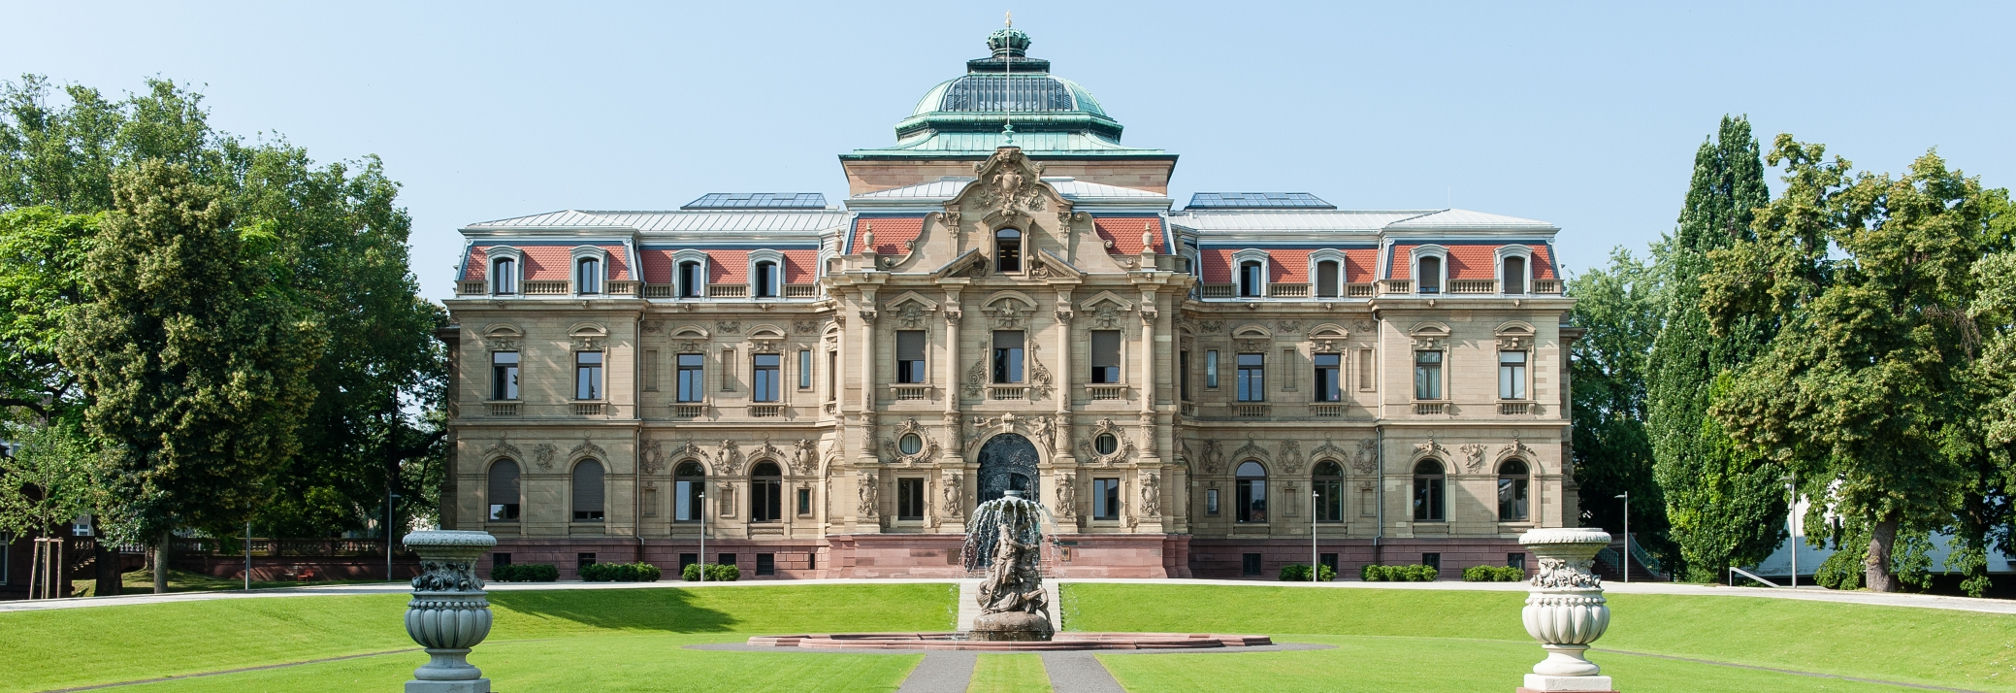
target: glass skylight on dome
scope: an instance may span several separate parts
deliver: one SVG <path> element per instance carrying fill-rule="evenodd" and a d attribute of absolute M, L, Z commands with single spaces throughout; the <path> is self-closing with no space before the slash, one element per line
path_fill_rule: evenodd
<path fill-rule="evenodd" d="M 822 209 L 826 207 L 826 201 L 822 193 L 723 193 L 706 194 L 681 207 L 682 210 L 733 210 L 764 209 Z"/>
<path fill-rule="evenodd" d="M 1187 207 L 1199 209 L 1337 209 L 1333 205 L 1309 193 L 1291 192 L 1200 192 L 1193 195 Z"/>

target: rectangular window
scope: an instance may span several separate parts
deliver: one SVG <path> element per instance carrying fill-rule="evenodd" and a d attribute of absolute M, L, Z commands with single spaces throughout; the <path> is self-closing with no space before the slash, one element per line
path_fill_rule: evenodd
<path fill-rule="evenodd" d="M 1341 575 L 1339 568 L 1339 554 L 1335 553 L 1321 553 L 1319 557 L 1319 564 L 1323 566 L 1328 567 L 1333 575 Z"/>
<path fill-rule="evenodd" d="M 1359 387 L 1360 391 L 1370 391 L 1375 389 L 1376 377 L 1375 362 L 1374 358 L 1375 352 L 1369 348 L 1360 348 L 1358 352 L 1358 362 L 1357 366 Z"/>
<path fill-rule="evenodd" d="M 576 389 L 575 398 L 579 400 L 597 400 L 603 398 L 603 352 L 576 352 Z"/>
<path fill-rule="evenodd" d="M 800 516 L 810 516 L 812 513 L 811 490 L 806 488 L 801 488 L 796 490 L 797 506 L 797 514 Z"/>
<path fill-rule="evenodd" d="M 1219 352 L 1214 349 L 1206 351 L 1205 364 L 1205 388 L 1210 389 L 1215 389 L 1219 387 Z"/>
<path fill-rule="evenodd" d="M 700 515 L 703 505 L 701 495 L 705 487 L 703 482 L 689 479 L 675 480 L 674 520 L 678 522 L 691 522 L 701 520 Z"/>
<path fill-rule="evenodd" d="M 1181 401 L 1191 401 L 1191 393 L 1190 352 L 1182 349 L 1179 353 L 1178 375 L 1179 381 L 1179 393 Z"/>
<path fill-rule="evenodd" d="M 1206 515 L 1216 516 L 1220 513 L 1219 490 L 1214 488 L 1206 490 Z"/>
<path fill-rule="evenodd" d="M 512 565 L 512 554 L 507 552 L 497 552 L 492 554 L 493 567 L 500 567 Z"/>
<path fill-rule="evenodd" d="M 1241 353 L 1237 355 L 1236 400 L 1242 402 L 1259 402 L 1265 400 L 1264 367 L 1265 355 L 1260 353 Z"/>
<path fill-rule="evenodd" d="M 1313 356 L 1314 370 L 1314 400 L 1318 402 L 1341 402 L 1341 355 L 1332 353 L 1320 353 Z"/>
<path fill-rule="evenodd" d="M 596 553 L 577 553 L 577 571 L 590 565 L 597 563 L 596 557 Z"/>
<path fill-rule="evenodd" d="M 1293 391 L 1297 389 L 1297 382 L 1293 376 L 1297 371 L 1295 365 L 1297 350 L 1293 348 L 1283 348 L 1280 352 L 1280 359 L 1277 365 L 1281 366 L 1281 374 L 1280 381 L 1277 386 L 1286 391 Z"/>
<path fill-rule="evenodd" d="M 519 390 L 520 358 L 517 351 L 501 351 L 492 353 L 493 370 L 491 400 L 519 400 Z"/>
<path fill-rule="evenodd" d="M 676 401 L 684 403 L 701 402 L 704 396 L 703 376 L 704 372 L 704 358 L 702 354 L 694 353 L 684 353 L 676 355 Z"/>
<path fill-rule="evenodd" d="M 1417 351 L 1414 378 L 1415 400 L 1441 400 L 1443 395 L 1442 380 L 1443 351 Z"/>
<path fill-rule="evenodd" d="M 775 553 L 758 553 L 756 563 L 756 576 L 774 576 L 776 572 L 775 559 Z"/>
<path fill-rule="evenodd" d="M 992 364 L 993 383 L 1012 384 L 1024 382 L 1024 333 L 1020 331 L 995 331 Z"/>
<path fill-rule="evenodd" d="M 1526 554 L 1522 553 L 1507 553 L 1506 566 L 1524 570 L 1526 565 Z"/>
<path fill-rule="evenodd" d="M 1120 490 L 1120 480 L 1116 478 L 1095 478 L 1093 486 L 1093 520 L 1119 520 Z"/>
<path fill-rule="evenodd" d="M 699 563 L 699 555 L 696 553 L 679 553 L 678 563 L 682 576 L 686 566 Z"/>
<path fill-rule="evenodd" d="M 644 365 L 645 389 L 649 391 L 657 391 L 660 386 L 660 374 L 658 358 L 658 352 L 654 350 L 645 350 Z"/>
<path fill-rule="evenodd" d="M 924 480 L 916 478 L 898 478 L 898 520 L 922 521 L 924 514 Z"/>
<path fill-rule="evenodd" d="M 737 565 L 737 556 L 733 553 L 721 553 L 717 555 L 717 565 Z"/>
<path fill-rule="evenodd" d="M 1328 298 L 1338 296 L 1339 277 L 1338 263 L 1333 261 L 1318 262 L 1316 276 L 1316 296 Z"/>
<path fill-rule="evenodd" d="M 1121 368 L 1121 332 L 1117 330 L 1092 330 L 1091 335 L 1091 365 L 1090 382 L 1097 384 L 1112 384 L 1120 382 Z"/>
<path fill-rule="evenodd" d="M 813 385 L 813 359 L 811 350 L 802 348 L 799 352 L 798 377 L 798 388 L 802 390 L 809 390 Z"/>
<path fill-rule="evenodd" d="M 896 382 L 900 384 L 920 384 L 926 382 L 926 364 L 925 360 L 926 342 L 926 332 L 919 330 L 898 330 L 896 334 Z"/>
<path fill-rule="evenodd" d="M 827 380 L 827 401 L 837 401 L 839 393 L 839 355 L 837 350 L 828 352 Z"/>
<path fill-rule="evenodd" d="M 755 354 L 753 379 L 754 385 L 752 396 L 754 402 L 778 402 L 780 398 L 781 355 L 777 354 Z"/>
<path fill-rule="evenodd" d="M 1527 352 L 1523 351 L 1500 351 L 1499 392 L 1501 399 L 1512 400 L 1521 400 L 1526 399 Z"/>
<path fill-rule="evenodd" d="M 1261 575 L 1262 563 L 1262 555 L 1259 553 L 1244 553 L 1242 556 L 1242 576 L 1248 577 L 1252 577 Z"/>
<path fill-rule="evenodd" d="M 1440 553 L 1422 553 L 1421 564 L 1437 570 L 1439 574 L 1441 569 L 1440 562 Z"/>

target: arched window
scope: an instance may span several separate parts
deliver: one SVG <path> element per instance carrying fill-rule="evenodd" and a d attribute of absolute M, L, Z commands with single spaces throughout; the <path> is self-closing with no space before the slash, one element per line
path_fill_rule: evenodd
<path fill-rule="evenodd" d="M 488 521 L 517 521 L 520 516 L 520 507 L 519 466 L 511 459 L 501 459 L 492 464 L 488 474 L 487 485 Z"/>
<path fill-rule="evenodd" d="M 586 459 L 576 464 L 572 476 L 572 520 L 576 522 L 602 522 L 604 518 L 604 476 L 602 464 L 593 459 Z"/>
<path fill-rule="evenodd" d="M 1442 282 L 1442 258 L 1435 256 L 1421 257 L 1417 262 L 1417 275 L 1416 284 L 1418 293 L 1427 294 L 1433 294 L 1440 293 Z"/>
<path fill-rule="evenodd" d="M 492 293 L 498 295 L 512 295 L 517 293 L 518 276 L 517 261 L 513 258 L 505 257 L 494 260 L 491 265 L 492 283 Z"/>
<path fill-rule="evenodd" d="M 767 461 L 755 465 L 752 470 L 749 505 L 750 509 L 750 521 L 755 522 L 773 522 L 781 519 L 781 472 L 777 465 Z"/>
<path fill-rule="evenodd" d="M 1240 464 L 1236 471 L 1236 521 L 1242 523 L 1263 523 L 1267 521 L 1266 482 L 1266 471 L 1258 461 L 1249 460 Z"/>
<path fill-rule="evenodd" d="M 705 487 L 705 471 L 697 461 L 688 460 L 679 464 L 675 471 L 674 512 L 674 522 L 692 522 L 700 520 L 703 509 L 703 494 Z"/>
<path fill-rule="evenodd" d="M 996 271 L 1002 273 L 1017 273 L 1021 271 L 1023 247 L 1021 231 L 1011 228 L 1002 228 L 995 233 L 995 253 Z"/>
<path fill-rule="evenodd" d="M 704 295 L 705 280 L 702 263 L 696 260 L 687 260 L 679 263 L 676 279 L 678 296 L 682 298 L 698 298 Z"/>
<path fill-rule="evenodd" d="M 1256 260 L 1248 260 L 1239 263 L 1239 296 L 1244 297 L 1260 297 L 1265 295 L 1265 280 L 1264 263 Z"/>
<path fill-rule="evenodd" d="M 1517 295 L 1526 293 L 1527 277 L 1527 263 L 1526 258 L 1519 256 L 1508 256 L 1503 259 L 1501 271 L 1501 291 L 1505 294 Z"/>
<path fill-rule="evenodd" d="M 1415 521 L 1445 521 L 1444 469 L 1440 462 L 1432 459 L 1426 459 L 1417 463 L 1414 470 L 1413 489 L 1413 516 Z"/>
<path fill-rule="evenodd" d="M 1315 274 L 1315 296 L 1329 298 L 1341 296 L 1341 276 L 1340 263 L 1333 260 L 1325 260 L 1317 263 Z"/>
<path fill-rule="evenodd" d="M 1333 461 L 1326 460 L 1315 465 L 1312 477 L 1312 489 L 1315 495 L 1316 521 L 1330 523 L 1344 522 L 1344 481 L 1342 467 Z"/>
<path fill-rule="evenodd" d="M 754 264 L 752 275 L 752 295 L 757 298 L 775 298 L 781 293 L 778 284 L 779 273 L 777 263 L 773 261 L 761 261 Z"/>
<path fill-rule="evenodd" d="M 601 292 L 603 280 L 602 260 L 595 258 L 583 258 L 577 262 L 576 273 L 576 280 L 577 294 L 597 294 Z"/>
<path fill-rule="evenodd" d="M 1500 522 L 1521 522 L 1529 520 L 1529 484 L 1528 467 L 1522 460 L 1514 459 L 1507 461 L 1500 465 L 1497 490 L 1498 494 L 1499 518 Z"/>

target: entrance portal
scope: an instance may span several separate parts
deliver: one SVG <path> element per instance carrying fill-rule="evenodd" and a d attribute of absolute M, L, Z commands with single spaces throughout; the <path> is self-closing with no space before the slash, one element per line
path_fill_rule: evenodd
<path fill-rule="evenodd" d="M 1019 434 L 1005 433 L 989 439 L 983 444 L 978 453 L 978 502 L 982 503 L 1000 498 L 1009 490 L 1022 491 L 1023 497 L 1041 501 L 1037 466 L 1039 459 L 1037 450 L 1029 440 Z"/>

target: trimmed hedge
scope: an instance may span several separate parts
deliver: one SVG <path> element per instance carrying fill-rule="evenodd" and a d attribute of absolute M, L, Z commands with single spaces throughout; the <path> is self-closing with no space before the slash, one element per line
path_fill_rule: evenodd
<path fill-rule="evenodd" d="M 1307 564 L 1287 564 L 1280 569 L 1278 580 L 1282 581 L 1310 582 L 1310 569 Z M 1335 570 L 1327 565 L 1319 565 L 1318 576 L 1318 581 L 1331 581 L 1335 579 Z"/>
<path fill-rule="evenodd" d="M 706 582 L 717 582 L 738 581 L 740 573 L 738 567 L 730 564 L 704 564 L 706 572 Z M 682 579 L 686 581 L 699 581 L 703 564 L 688 564 L 682 569 Z"/>
<path fill-rule="evenodd" d="M 638 562 L 640 563 L 597 563 L 584 566 L 579 571 L 582 580 L 592 582 L 654 582 L 661 578 L 661 570 L 653 564 Z"/>
<path fill-rule="evenodd" d="M 1474 582 L 1517 582 L 1525 579 L 1525 572 L 1522 568 L 1507 566 L 1478 565 L 1465 568 L 1463 572 L 1463 581 Z"/>
<path fill-rule="evenodd" d="M 1435 568 L 1421 564 L 1409 565 L 1396 565 L 1390 566 L 1373 564 L 1365 566 L 1361 573 L 1361 579 L 1365 581 L 1414 582 L 1435 581 L 1440 573 Z"/>
<path fill-rule="evenodd" d="M 555 582 L 560 574 L 557 567 L 551 564 L 509 564 L 511 565 L 494 566 L 489 580 L 497 582 Z"/>

